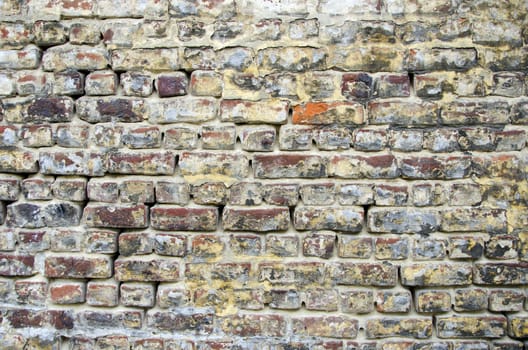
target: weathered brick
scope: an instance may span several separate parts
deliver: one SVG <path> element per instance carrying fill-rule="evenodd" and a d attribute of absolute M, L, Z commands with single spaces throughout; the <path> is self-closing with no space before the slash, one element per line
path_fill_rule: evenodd
<path fill-rule="evenodd" d="M 409 254 L 409 240 L 406 238 L 394 237 L 390 237 L 376 238 L 374 244 L 375 242 L 375 257 L 380 260 L 402 260 L 407 258 Z"/>
<path fill-rule="evenodd" d="M 45 258 L 45 276 L 52 278 L 108 278 L 112 276 L 112 261 L 110 257 L 102 255 L 94 255 L 86 256 L 70 254 L 66 256 L 62 255 L 50 255 Z"/>
<path fill-rule="evenodd" d="M 289 225 L 290 214 L 288 208 L 259 208 L 227 207 L 223 213 L 223 229 L 235 231 L 255 231 L 259 232 L 278 231 L 283 231 L 287 229 Z"/>
<path fill-rule="evenodd" d="M 259 50 L 257 56 L 257 63 L 262 71 L 282 71 L 303 72 L 309 70 L 324 70 L 326 67 L 326 63 L 327 55 L 326 50 L 317 48 L 309 47 L 272 47 Z"/>
<path fill-rule="evenodd" d="M 80 126 L 76 125 L 66 125 L 57 127 L 55 134 L 55 140 L 58 146 L 62 147 L 71 148 L 88 148 L 89 136 L 90 131 L 88 127 L 83 125 Z"/>
<path fill-rule="evenodd" d="M 106 168 L 105 159 L 102 154 L 93 152 L 71 151 L 57 151 L 43 152 L 41 151 L 39 155 L 39 163 L 42 174 L 65 175 L 76 175 L 99 176 L 104 175 Z"/>
<path fill-rule="evenodd" d="M 104 69 L 110 64 L 108 52 L 101 48 L 97 48 L 89 46 L 75 46 L 67 44 L 66 45 L 51 47 L 44 52 L 42 59 L 42 66 L 45 71 L 60 71 L 68 69 L 83 70 L 87 70 L 91 71 L 100 69 Z"/>
<path fill-rule="evenodd" d="M 177 332 L 182 332 L 199 335 L 206 335 L 212 333 L 213 327 L 213 313 L 211 309 L 207 308 L 181 308 L 177 312 L 171 311 L 162 311 L 152 310 L 147 312 L 147 325 L 162 331 Z"/>
<path fill-rule="evenodd" d="M 74 102 L 70 97 L 37 97 L 31 96 L 29 97 L 21 97 L 5 99 L 2 101 L 3 111 L 3 115 L 6 121 L 13 123 L 47 123 L 68 122 L 72 120 L 73 116 Z"/>
<path fill-rule="evenodd" d="M 154 197 L 154 185 L 152 181 L 142 180 L 124 180 L 120 185 L 119 190 L 121 202 L 140 203 L 151 203 L 155 202 Z"/>
<path fill-rule="evenodd" d="M 403 285 L 408 286 L 445 286 L 468 285 L 472 283 L 472 268 L 470 264 L 462 263 L 451 264 L 449 263 L 436 263 L 432 264 L 420 263 L 415 263 L 401 267 L 401 280 Z"/>
<path fill-rule="evenodd" d="M 183 149 L 187 150 L 196 149 L 198 142 L 198 129 L 195 127 L 174 127 L 165 130 L 163 137 L 163 146 L 167 149 Z"/>
<path fill-rule="evenodd" d="M 20 71 L 16 76 L 16 78 L 14 79 L 16 91 L 19 95 L 23 96 L 34 95 L 46 95 L 51 94 L 54 87 L 54 80 L 51 75 L 46 73 L 33 71 Z"/>
<path fill-rule="evenodd" d="M 22 144 L 26 147 L 48 147 L 54 145 L 53 133 L 51 125 L 41 124 L 39 125 L 35 125 L 23 126 L 20 130 L 19 135 L 22 141 Z"/>
<path fill-rule="evenodd" d="M 497 312 L 522 311 L 523 307 L 523 303 L 525 299 L 525 295 L 522 291 L 512 290 L 498 290 L 494 291 L 491 291 L 489 297 L 489 310 Z"/>
<path fill-rule="evenodd" d="M 99 29 L 95 23 L 73 23 L 69 29 L 69 40 L 71 44 L 80 45 L 84 44 L 93 45 L 100 43 L 100 34 Z M 92 4 L 85 2 L 85 7 L 90 7 Z"/>
<path fill-rule="evenodd" d="M 358 331 L 358 321 L 355 319 L 349 318 L 345 316 L 323 316 L 319 317 L 305 317 L 292 319 L 293 329 L 293 333 L 300 335 L 321 337 L 342 338 L 356 338 Z"/>
<path fill-rule="evenodd" d="M 500 338 L 506 334 L 507 320 L 504 316 L 482 316 L 476 317 L 466 316 L 462 317 L 438 316 L 436 319 L 436 325 L 438 337 L 443 338 Z"/>
<path fill-rule="evenodd" d="M 512 315 L 508 317 L 509 329 L 508 333 L 513 337 L 522 339 L 526 337 L 527 333 L 526 326 L 528 323 L 528 318 L 518 315 L 520 316 L 514 316 Z"/>
<path fill-rule="evenodd" d="M 340 292 L 341 306 L 342 310 L 346 313 L 365 314 L 372 312 L 374 309 L 374 303 L 373 292 L 368 290 L 352 290 L 348 291 Z"/>
<path fill-rule="evenodd" d="M 84 248 L 87 253 L 94 253 L 111 254 L 116 253 L 118 249 L 117 242 L 118 232 L 113 230 L 92 229 L 94 230 L 89 230 L 85 233 Z"/>
<path fill-rule="evenodd" d="M 475 284 L 490 285 L 524 285 L 528 284 L 528 264 L 520 262 L 521 263 L 480 263 L 475 265 L 474 270 L 474 275 L 473 279 Z"/>
<path fill-rule="evenodd" d="M 111 67 L 115 71 L 147 70 L 152 71 L 163 71 L 178 70 L 180 67 L 178 49 L 118 49 L 111 52 Z"/>
<path fill-rule="evenodd" d="M 436 231 L 439 226 L 439 218 L 435 211 L 418 209 L 396 208 L 373 208 L 368 211 L 367 222 L 369 232 L 384 233 L 428 233 Z"/>
<path fill-rule="evenodd" d="M 90 123 L 119 122 L 141 122 L 148 114 L 148 107 L 142 99 L 131 97 L 93 97 L 83 96 L 76 101 L 76 110 L 80 118 Z"/>
<path fill-rule="evenodd" d="M 154 243 L 152 234 L 148 232 L 130 232 L 120 234 L 118 240 L 119 252 L 121 256 L 140 255 L 149 254 L 153 252 L 154 248 Z"/>
<path fill-rule="evenodd" d="M 367 237 L 352 237 L 348 235 L 339 235 L 338 238 L 337 249 L 337 253 L 339 257 L 344 258 L 360 258 L 366 259 L 370 257 L 373 252 L 373 243 L 371 238 Z"/>
<path fill-rule="evenodd" d="M 90 73 L 86 76 L 84 89 L 86 95 L 112 95 L 116 93 L 118 85 L 118 79 L 117 74 L 112 71 L 108 70 L 104 70 L 102 71 L 95 71 Z M 79 108 L 79 106 L 76 107 Z"/>
<path fill-rule="evenodd" d="M 489 46 L 495 46 L 508 45 L 513 47 L 517 47 L 522 45 L 521 27 L 513 23 L 508 22 L 508 23 L 500 21 L 476 21 L 472 28 L 473 35 L 472 38 L 473 42 L 479 44 Z"/>
<path fill-rule="evenodd" d="M 298 230 L 331 230 L 349 232 L 359 232 L 362 230 L 364 217 L 363 209 L 359 207 L 350 207 L 346 208 L 318 206 L 299 206 L 295 208 L 293 220 L 294 227 Z"/>
<path fill-rule="evenodd" d="M 281 100 L 257 101 L 258 102 L 239 100 L 222 100 L 220 107 L 220 117 L 222 122 L 247 123 L 256 123 L 279 124 L 283 124 L 287 121 L 289 108 L 289 103 Z"/>
<path fill-rule="evenodd" d="M 506 232 L 506 213 L 501 209 L 493 209 L 477 207 L 461 207 L 459 208 L 449 209 L 443 210 L 440 230 L 446 232 L 467 231 L 483 231 L 495 233 Z"/>
<path fill-rule="evenodd" d="M 262 203 L 262 187 L 261 183 L 257 182 L 239 182 L 231 186 L 229 190 L 229 194 L 228 203 L 232 205 L 258 205 Z"/>
<path fill-rule="evenodd" d="M 0 24 L 0 29 L 3 34 L 0 38 L 0 44 L 3 47 L 7 47 L 20 48 L 30 43 L 34 36 L 30 24 L 21 22 L 4 22 Z"/>
<path fill-rule="evenodd" d="M 368 339 L 373 339 L 393 337 L 410 337 L 418 339 L 422 339 L 431 338 L 433 331 L 433 324 L 431 318 L 403 318 L 391 317 L 393 318 L 384 317 L 384 318 L 372 320 L 367 320 L 366 329 L 366 335 Z"/>
<path fill-rule="evenodd" d="M 167 203 L 183 205 L 187 204 L 190 199 L 190 189 L 188 184 L 182 182 L 166 180 L 168 181 L 161 180 L 156 182 L 155 189 L 155 195 L 157 203 Z"/>
<path fill-rule="evenodd" d="M 188 122 L 189 123 L 199 123 L 212 120 L 216 118 L 218 107 L 218 103 L 216 99 L 205 97 L 197 97 L 181 96 L 183 97 L 178 97 L 163 99 L 150 104 L 149 122 L 153 124 L 164 124 Z"/>
<path fill-rule="evenodd" d="M 378 185 L 374 187 L 374 200 L 377 206 L 399 206 L 407 204 L 408 194 L 408 186 L 386 185 Z"/>
<path fill-rule="evenodd" d="M 449 70 L 460 71 L 468 70 L 477 64 L 477 51 L 473 48 L 446 48 L 418 49 L 414 48 L 409 50 L 406 59 L 405 66 L 411 71 Z"/>
<path fill-rule="evenodd" d="M 10 49 L 0 50 L 0 68 L 5 69 L 35 69 L 39 66 L 41 58 L 41 50 L 37 47 L 33 45 L 29 45 L 19 50 L 14 49 Z"/>
<path fill-rule="evenodd" d="M 482 256 L 484 249 L 484 243 L 483 239 L 479 237 L 465 236 L 455 236 L 449 238 L 449 257 L 452 259 L 478 259 Z"/>
<path fill-rule="evenodd" d="M 13 277 L 18 276 L 30 276 L 36 273 L 34 270 L 35 266 L 35 257 L 32 255 L 16 254 L 2 253 L 0 256 L 0 275 L 3 276 Z"/>
<path fill-rule="evenodd" d="M 132 96 L 147 97 L 151 95 L 153 91 L 153 78 L 150 74 L 138 72 L 127 72 L 120 75 L 120 83 L 123 89 L 124 95 L 128 96 Z"/>
<path fill-rule="evenodd" d="M 468 125 L 491 124 L 507 124 L 509 121 L 509 111 L 510 109 L 507 103 L 503 101 L 494 101 L 476 100 L 478 101 L 458 100 L 443 107 L 440 116 L 441 123 L 448 125 Z"/>
<path fill-rule="evenodd" d="M 478 288 L 466 288 L 464 289 L 456 289 L 455 291 L 454 310 L 458 312 L 471 311 L 477 311 L 486 310 L 488 307 L 488 299 L 487 290 L 482 289 Z"/>
<path fill-rule="evenodd" d="M 49 287 L 49 295 L 53 303 L 58 304 L 77 304 L 85 302 L 85 282 L 61 282 L 57 281 L 51 283 Z"/>
<path fill-rule="evenodd" d="M 121 174 L 162 175 L 173 175 L 175 168 L 175 155 L 171 152 L 148 151 L 134 153 L 117 151 L 115 152 L 111 152 L 108 156 L 107 169 L 108 173 Z"/>
<path fill-rule="evenodd" d="M 439 107 L 436 103 L 423 101 L 421 102 L 410 102 L 399 100 L 400 101 L 382 102 L 378 102 L 374 101 L 369 103 L 368 107 L 369 111 L 369 123 L 374 124 L 387 124 L 401 126 L 429 126 L 436 125 L 439 111 Z"/>
<path fill-rule="evenodd" d="M 380 98 L 401 97 L 410 97 L 410 80 L 409 75 L 405 74 L 383 74 L 376 77 L 374 81 L 374 90 L 373 95 Z"/>
<path fill-rule="evenodd" d="M 267 152 L 273 150 L 276 140 L 276 130 L 271 126 L 266 126 L 253 126 L 243 127 L 239 133 L 239 135 L 241 142 L 241 146 L 243 150 L 248 151 Z"/>
<path fill-rule="evenodd" d="M 152 307 L 154 304 L 155 294 L 155 290 L 153 284 L 133 283 L 123 283 L 120 287 L 120 300 L 121 304 L 126 306 L 145 307 Z"/>
<path fill-rule="evenodd" d="M 75 226 L 79 224 L 81 214 L 81 210 L 78 205 L 67 202 L 54 202 L 32 203 L 16 202 L 7 206 L 6 220 L 6 224 L 11 227 L 38 228 L 42 227 Z"/>
<path fill-rule="evenodd" d="M 393 72 L 400 72 L 405 71 L 404 52 L 401 48 L 394 45 L 390 47 L 375 45 L 364 47 L 336 48 L 330 52 L 328 60 L 328 66 L 335 69 L 349 71 L 380 72 L 378 71 Z"/>
<path fill-rule="evenodd" d="M 397 283 L 398 268 L 395 266 L 387 262 L 381 263 L 354 263 L 342 262 L 336 264 L 333 268 L 332 277 L 336 284 L 344 285 L 367 286 L 376 286 L 380 287 L 387 286 L 395 286 Z"/>
<path fill-rule="evenodd" d="M 410 311 L 412 298 L 410 291 L 397 291 L 378 291 L 374 300 L 376 311 L 383 313 L 406 313 Z"/>
<path fill-rule="evenodd" d="M 83 310 L 77 314 L 77 319 L 80 326 L 91 328 L 105 328 L 114 330 L 121 329 L 140 329 L 143 322 L 142 311 L 128 311 L 124 310 L 120 311 L 107 311 L 103 309 L 97 309 L 95 310 Z M 110 335 L 105 337 L 98 337 L 96 341 L 96 349 L 103 349 L 108 346 L 115 346 L 118 348 L 129 347 L 127 337 L 116 335 Z"/>
<path fill-rule="evenodd" d="M 299 151 L 306 150 L 310 150 L 312 147 L 313 140 L 316 135 L 316 131 L 312 126 L 294 125 L 284 125 L 280 127 L 279 134 L 279 148 L 282 150 Z"/>
<path fill-rule="evenodd" d="M 273 284 L 289 284 L 294 283 L 298 285 L 304 285 L 315 284 L 319 287 L 325 278 L 325 265 L 318 262 L 292 262 L 290 263 L 260 263 L 258 266 L 258 271 L 259 281 L 268 281 Z"/>
<path fill-rule="evenodd" d="M 197 70 L 192 72 L 190 80 L 190 88 L 189 86 L 190 93 L 196 96 L 209 96 L 218 97 L 222 96 L 223 88 L 223 82 L 222 75 L 216 72 L 203 70 Z"/>
<path fill-rule="evenodd" d="M 423 291 L 417 291 L 415 295 L 416 301 L 416 311 L 422 313 L 438 313 L 447 312 L 451 310 L 451 298 L 450 293 L 446 291 L 432 290 L 425 290 Z"/>
<path fill-rule="evenodd" d="M 46 281 L 36 279 L 34 280 L 19 280 L 15 281 L 14 286 L 15 293 L 16 295 L 16 299 L 19 304 L 28 305 L 42 306 L 45 304 L 48 285 Z"/>
<path fill-rule="evenodd" d="M 97 179 L 91 178 L 87 185 L 87 195 L 89 199 L 94 201 L 110 203 L 117 202 L 119 198 L 119 185 L 117 181 L 109 179 L 107 180 L 103 178 L 101 179 Z"/>
<path fill-rule="evenodd" d="M 86 301 L 88 305 L 95 306 L 101 306 L 112 307 L 118 305 L 118 301 L 119 285 L 115 280 L 111 279 L 112 280 L 92 280 L 87 283 L 86 292 Z"/>
<path fill-rule="evenodd" d="M 224 250 L 224 244 L 219 236 L 207 234 L 202 235 L 194 236 L 191 241 L 191 245 L 190 254 L 198 258 L 215 258 L 220 256 Z"/>
<path fill-rule="evenodd" d="M 381 154 L 363 156 L 350 154 L 350 155 L 342 154 L 344 155 L 335 155 L 330 158 L 329 163 L 328 172 L 330 176 L 334 176 L 342 178 L 351 178 L 355 179 L 368 178 L 372 179 L 385 178 L 397 178 L 401 172 L 397 166 L 396 158 L 392 155 L 388 154 Z"/>
<path fill-rule="evenodd" d="M 365 121 L 365 113 L 362 105 L 355 102 L 308 102 L 303 104 L 294 106 L 293 111 L 293 124 L 307 124 L 324 125 L 338 123 L 336 124 L 353 125 L 362 125 Z"/>
<path fill-rule="evenodd" d="M 5 316 L 6 318 L 13 328 L 25 328 L 29 327 L 38 328 L 45 328 L 49 327 L 58 330 L 65 330 L 72 329 L 75 323 L 73 315 L 71 310 L 42 310 L 36 311 L 28 309 L 15 309 L 7 311 Z"/>
<path fill-rule="evenodd" d="M 222 182 L 206 182 L 199 185 L 193 185 L 191 189 L 191 193 L 193 200 L 196 204 L 213 205 L 223 205 L 227 203 L 227 189 L 226 185 Z"/>
<path fill-rule="evenodd" d="M 52 199 L 51 187 L 54 179 L 48 178 L 29 178 L 23 180 L 21 184 L 22 193 L 26 199 L 31 200 L 48 200 Z"/>
<path fill-rule="evenodd" d="M 140 259 L 133 257 L 129 258 L 119 258 L 114 263 L 114 269 L 115 279 L 121 282 L 136 281 L 140 282 L 171 281 L 178 281 L 180 278 L 180 261 L 175 260 L 156 258 Z"/>
<path fill-rule="evenodd" d="M 249 337 L 259 336 L 272 337 L 280 337 L 286 335 L 286 321 L 283 316 L 279 315 L 265 314 L 249 314 L 247 315 L 237 315 L 233 317 L 225 317 L 220 320 L 220 326 L 223 332 L 236 336 Z"/>
<path fill-rule="evenodd" d="M 234 125 L 227 125 L 224 124 L 220 125 L 206 125 L 202 126 L 201 131 L 202 149 L 212 149 L 231 150 L 235 148 L 236 138 L 236 129 Z"/>
<path fill-rule="evenodd" d="M 128 205 L 110 205 L 89 204 L 84 209 L 84 219 L 87 225 L 91 227 L 125 228 L 142 228 L 148 226 L 148 209 L 144 204 Z"/>
<path fill-rule="evenodd" d="M 164 230 L 202 231 L 212 231 L 216 229 L 218 220 L 218 211 L 216 208 L 198 207 L 185 207 L 161 205 L 160 206 L 156 206 L 151 209 L 151 226 L 157 229 Z"/>
<path fill-rule="evenodd" d="M 30 151 L 14 150 L 0 150 L 0 171 L 8 173 L 33 173 L 38 171 L 38 166 L 37 161 L 36 154 Z"/>

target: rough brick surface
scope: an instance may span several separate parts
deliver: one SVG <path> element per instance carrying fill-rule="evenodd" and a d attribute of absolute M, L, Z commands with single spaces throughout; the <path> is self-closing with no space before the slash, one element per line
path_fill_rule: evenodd
<path fill-rule="evenodd" d="M 528 25 L 527 0 L 0 0 L 0 345 L 1 349 L 148 350 L 526 350 L 528 346 Z"/>

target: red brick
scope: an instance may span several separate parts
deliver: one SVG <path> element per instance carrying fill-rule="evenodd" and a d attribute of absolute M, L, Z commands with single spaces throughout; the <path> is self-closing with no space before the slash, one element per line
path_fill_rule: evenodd
<path fill-rule="evenodd" d="M 34 256 L 30 255 L 14 254 L 0 254 L 0 276 L 30 276 L 34 274 L 34 268 L 35 260 Z"/>
<path fill-rule="evenodd" d="M 49 292 L 50 298 L 52 303 L 59 304 L 75 304 L 84 303 L 85 299 L 85 283 L 81 282 L 54 282 L 50 285 Z"/>
<path fill-rule="evenodd" d="M 115 279 L 122 282 L 129 281 L 147 282 L 164 281 L 178 281 L 180 278 L 180 262 L 176 259 L 157 259 L 153 258 L 145 259 L 130 258 L 124 259 L 120 258 L 114 262 L 115 275 Z"/>
<path fill-rule="evenodd" d="M 132 153 L 126 152 L 112 152 L 108 158 L 108 173 L 122 174 L 163 175 L 173 175 L 175 168 L 175 156 L 169 152 L 144 152 L 140 153 L 136 152 Z"/>
<path fill-rule="evenodd" d="M 334 124 L 336 123 L 341 124 L 360 125 L 365 122 L 364 110 L 361 104 L 350 102 L 333 102 L 329 103 L 323 102 L 309 102 L 302 105 L 295 106 L 293 110 L 293 124 L 312 124 L 319 125 Z"/>
<path fill-rule="evenodd" d="M 15 310 L 8 310 L 5 316 L 13 328 L 24 328 L 28 327 L 39 328 L 46 328 L 50 327 L 59 330 L 72 329 L 74 326 L 74 319 L 71 311 L 61 310 L 46 310 L 38 311 L 26 309 L 19 309 Z"/>
<path fill-rule="evenodd" d="M 198 231 L 213 231 L 216 229 L 218 220 L 218 211 L 216 208 L 200 207 L 185 207 L 163 206 L 156 206 L 151 209 L 151 226 L 156 229 L 167 230 Z"/>
<path fill-rule="evenodd" d="M 93 306 L 99 306 L 112 307 L 118 305 L 118 300 L 119 286 L 117 281 L 113 280 L 101 281 L 93 280 L 87 283 L 86 292 L 86 304 Z"/>
<path fill-rule="evenodd" d="M 84 218 L 87 225 L 91 227 L 125 228 L 142 228 L 148 226 L 148 207 L 142 204 L 132 205 L 108 205 L 88 204 L 84 210 Z"/>
<path fill-rule="evenodd" d="M 87 256 L 77 255 L 60 256 L 54 255 L 52 256 L 47 256 L 45 260 L 45 276 L 52 278 L 108 278 L 112 276 L 111 257 L 100 255 L 91 255 Z"/>
<path fill-rule="evenodd" d="M 272 179 L 281 178 L 318 178 L 327 176 L 327 172 L 326 159 L 317 155 L 291 154 L 275 154 L 264 155 L 256 154 L 253 159 L 253 164 L 254 174 L 256 178 L 268 178 Z"/>

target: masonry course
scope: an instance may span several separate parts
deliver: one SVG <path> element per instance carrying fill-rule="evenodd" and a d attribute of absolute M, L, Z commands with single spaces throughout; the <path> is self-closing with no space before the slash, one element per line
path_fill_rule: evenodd
<path fill-rule="evenodd" d="M 213 349 L 416 350 L 520 350 L 528 348 L 528 154 L 526 150 L 528 126 L 528 6 L 524 1 L 452 0 L 96 0 L 6 0 L 0 3 L 0 341 L 2 349 L 54 349 L 201 350 Z"/>

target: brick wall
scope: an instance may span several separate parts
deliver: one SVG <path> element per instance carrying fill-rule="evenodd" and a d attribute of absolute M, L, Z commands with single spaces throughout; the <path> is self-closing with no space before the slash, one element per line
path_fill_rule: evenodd
<path fill-rule="evenodd" d="M 528 118 L 528 24 L 526 0 L 5 0 L 0 2 L 0 348 L 5 349 L 126 349 L 143 350 L 210 349 L 515 350 L 528 349 L 528 161 L 526 145 Z"/>

